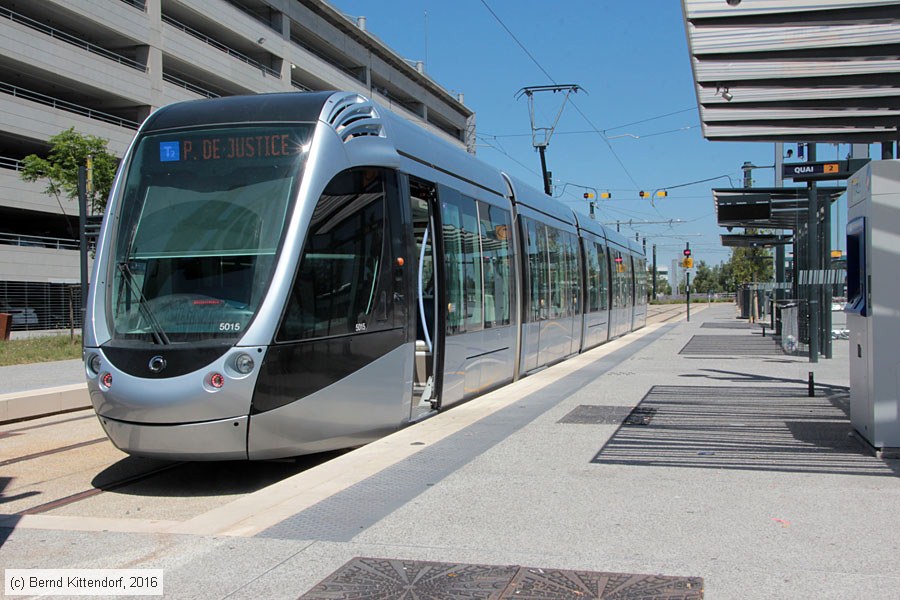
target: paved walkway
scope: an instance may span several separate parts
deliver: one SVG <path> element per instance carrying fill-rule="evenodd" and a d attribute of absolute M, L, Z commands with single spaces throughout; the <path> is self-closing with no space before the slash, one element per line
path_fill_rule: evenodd
<path fill-rule="evenodd" d="M 81 358 L 72 360 L 58 361 L 46 363 L 38 363 L 0 367 L 0 395 L 68 385 L 85 384 L 85 373 Z"/>
<path fill-rule="evenodd" d="M 873 458 L 849 435 L 847 342 L 835 342 L 835 359 L 815 364 L 779 353 L 755 331 L 734 320 L 732 306 L 712 307 L 692 314 L 692 322 L 652 326 L 193 519 L 184 522 L 78 518 L 47 515 L 6 518 L 0 562 L 7 568 L 163 568 L 167 598 L 400 598 L 413 589 L 442 598 L 591 598 L 613 589 L 622 597 L 743 599 L 756 598 L 899 598 L 900 526 L 900 462 Z M 807 395 L 807 374 L 815 373 L 816 397 Z"/>

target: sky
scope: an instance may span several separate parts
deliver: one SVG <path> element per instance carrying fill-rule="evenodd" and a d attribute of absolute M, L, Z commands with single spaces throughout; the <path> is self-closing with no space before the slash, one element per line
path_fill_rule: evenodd
<path fill-rule="evenodd" d="M 714 265 L 729 259 L 730 251 L 721 245 L 710 188 L 742 186 L 742 165 L 746 160 L 763 167 L 774 163 L 774 143 L 709 142 L 702 137 L 681 6 L 679 0 L 381 0 L 329 0 L 333 6 L 352 17 L 365 16 L 367 30 L 409 61 L 425 61 L 425 73 L 448 91 L 464 94 L 465 104 L 477 113 L 478 158 L 540 189 L 542 185 L 539 154 L 533 147 L 527 98 L 515 98 L 523 87 L 572 83 L 582 88 L 567 101 L 546 150 L 548 167 L 552 173 L 555 197 L 577 211 L 589 212 L 584 186 L 612 194 L 612 200 L 597 200 L 596 218 L 629 236 L 646 238 L 648 257 L 656 244 L 658 265 L 668 266 L 690 242 L 694 258 Z M 564 94 L 546 92 L 534 94 L 536 127 L 550 127 L 560 108 Z M 772 186 L 775 172 L 770 167 L 753 170 L 754 186 Z M 639 198 L 639 191 L 668 190 L 668 196 L 650 201 Z M 837 155 L 838 148 L 819 146 L 820 161 Z M 683 184 L 716 178 L 696 185 Z"/>

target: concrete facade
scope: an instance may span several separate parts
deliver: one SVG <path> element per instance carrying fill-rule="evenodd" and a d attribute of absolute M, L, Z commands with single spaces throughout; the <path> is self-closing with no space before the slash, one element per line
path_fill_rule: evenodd
<path fill-rule="evenodd" d="M 0 299 L 13 306 L 23 304 L 15 286 L 79 281 L 77 246 L 67 245 L 77 238 L 77 202 L 45 196 L 43 184 L 26 184 L 19 179 L 20 160 L 30 154 L 45 155 L 49 138 L 68 128 L 109 140 L 109 150 L 122 157 L 141 121 L 157 108 L 171 102 L 228 95 L 287 91 L 337 89 L 362 93 L 465 149 L 474 151 L 474 113 L 455 96 L 429 78 L 421 64 L 406 60 L 365 30 L 365 18 L 347 17 L 322 0 L 40 0 L 0 0 L 0 133 Z"/>

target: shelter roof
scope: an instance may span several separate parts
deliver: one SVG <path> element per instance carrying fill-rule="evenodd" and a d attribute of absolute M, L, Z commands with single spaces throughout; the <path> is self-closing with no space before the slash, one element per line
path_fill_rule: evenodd
<path fill-rule="evenodd" d="M 718 225 L 725 227 L 742 227 L 760 229 L 785 229 L 792 230 L 806 224 L 809 199 L 809 190 L 805 187 L 791 187 L 789 188 L 727 188 L 713 189 L 713 198 L 715 203 Z M 847 189 L 843 187 L 817 187 L 820 204 L 835 202 Z"/>
<path fill-rule="evenodd" d="M 871 143 L 897 140 L 900 113 L 900 0 L 682 0 L 686 31 L 704 137 L 711 140 L 754 141 Z"/>

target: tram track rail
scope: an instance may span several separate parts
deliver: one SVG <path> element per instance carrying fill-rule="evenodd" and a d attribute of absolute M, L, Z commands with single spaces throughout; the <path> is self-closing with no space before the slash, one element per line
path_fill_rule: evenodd
<path fill-rule="evenodd" d="M 156 476 L 186 465 L 183 461 L 163 465 L 145 472 L 134 474 L 103 485 L 102 487 L 93 487 L 22 510 L 16 513 L 17 516 L 33 515 L 45 513 L 54 510 L 97 496 L 105 492 L 114 491 L 121 488 L 139 483 Z"/>
<path fill-rule="evenodd" d="M 108 437 L 100 437 L 92 439 L 62 446 L 12 458 L 0 461 L 0 467 L 4 467 L 10 465 L 31 460 L 42 458 L 51 455 L 69 451 L 108 441 Z"/>
<path fill-rule="evenodd" d="M 668 322 L 682 316 L 686 313 L 686 305 L 680 304 L 674 304 L 672 305 L 658 305 L 648 308 L 647 324 Z"/>

